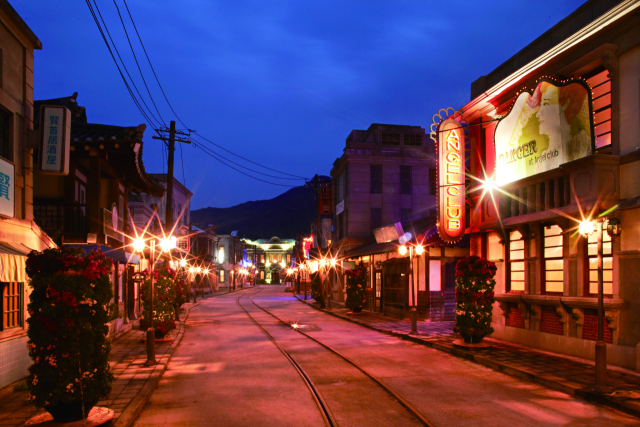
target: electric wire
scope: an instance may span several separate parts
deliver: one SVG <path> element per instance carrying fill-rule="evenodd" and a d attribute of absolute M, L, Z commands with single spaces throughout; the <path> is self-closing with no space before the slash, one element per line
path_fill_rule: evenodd
<path fill-rule="evenodd" d="M 125 34 L 138 69 L 148 94 L 161 121 L 166 128 L 166 123 L 158 109 L 156 104 L 152 96 L 143 74 L 136 55 L 134 50 L 130 39 L 123 19 L 118 6 L 115 0 L 113 0 L 115 6 L 119 17 L 123 27 Z"/>
<path fill-rule="evenodd" d="M 183 157 L 182 144 L 179 144 L 180 148 L 181 165 L 182 169 L 183 179 L 183 183 L 182 183 L 186 188 L 186 180 L 184 170 L 184 164 Z"/>
<path fill-rule="evenodd" d="M 267 183 L 273 185 L 285 187 L 290 188 L 295 188 L 296 186 L 281 184 L 268 181 L 253 176 L 231 166 L 218 158 L 216 154 L 210 151 L 209 149 L 198 144 L 194 147 L 201 150 L 219 162 L 232 169 L 246 176 L 262 182 Z"/>
<path fill-rule="evenodd" d="M 288 180 L 294 180 L 298 181 L 305 178 L 294 178 L 280 177 L 264 173 L 265 172 L 260 172 L 245 166 L 239 164 L 225 157 L 218 153 L 215 153 L 213 150 L 209 149 L 212 152 L 223 159 L 233 164 L 242 168 L 258 174 L 277 179 Z M 197 139 L 193 137 L 191 137 L 195 140 Z"/>
<path fill-rule="evenodd" d="M 157 127 L 157 123 L 161 122 L 154 116 L 141 95 L 120 55 L 115 43 L 112 38 L 95 0 L 92 0 L 95 6 L 95 12 L 88 0 L 86 0 L 88 4 L 104 40 L 118 69 L 125 84 L 131 93 L 142 114 L 150 125 L 153 121 L 156 126 L 152 125 L 152 127 Z M 95 13 L 96 11 L 102 22 L 105 30 L 110 40 L 117 55 L 121 62 L 124 69 L 140 99 L 148 111 L 148 115 L 143 110 L 138 100 L 133 94 L 129 85 L 124 76 L 107 40 L 97 19 Z M 154 120 L 150 120 L 149 116 L 153 117 Z"/>
<path fill-rule="evenodd" d="M 149 57 L 143 42 L 139 33 L 127 4 L 126 0 L 122 0 L 128 13 L 134 28 L 154 76 L 163 95 L 169 107 L 180 123 L 188 129 L 190 129 L 180 118 L 175 111 L 168 99 L 165 93 Z M 273 169 L 250 160 L 223 147 L 213 142 L 201 135 L 198 136 L 204 140 L 233 155 L 258 166 L 278 173 L 302 179 L 306 179 L 306 177 L 291 174 Z M 192 132 L 197 133 L 193 129 Z"/>

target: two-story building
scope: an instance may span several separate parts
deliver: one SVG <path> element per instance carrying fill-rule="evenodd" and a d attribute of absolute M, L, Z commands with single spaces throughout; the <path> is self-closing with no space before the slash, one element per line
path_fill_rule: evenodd
<path fill-rule="evenodd" d="M 26 321 L 27 315 L 26 308 L 29 298 L 28 278 L 25 272 L 26 255 L 32 250 L 40 250 L 57 246 L 34 220 L 33 213 L 34 170 L 33 149 L 28 142 L 33 130 L 34 107 L 33 92 L 34 70 L 34 50 L 43 49 L 40 41 L 6 0 L 0 0 L 0 120 L 0 291 L 2 295 L 0 302 L 2 319 L 0 323 L 0 389 L 27 376 L 27 370 L 31 363 L 27 350 Z"/>
<path fill-rule="evenodd" d="M 275 236 L 270 239 L 257 239 L 255 240 L 243 239 L 246 250 L 246 259 L 252 261 L 249 263 L 256 267 L 255 272 L 255 277 L 256 283 L 274 284 L 278 284 L 285 280 L 286 276 L 286 271 L 292 264 L 293 249 L 296 243 L 295 239 L 283 239 Z"/>
<path fill-rule="evenodd" d="M 640 131 L 640 1 L 590 0 L 490 73 L 477 79 L 471 86 L 471 101 L 454 115 L 467 130 L 471 149 L 470 172 L 478 182 L 489 181 L 488 190 L 472 193 L 473 210 L 469 229 L 472 254 L 486 257 L 497 264 L 496 304 L 493 313 L 493 337 L 593 360 L 597 328 L 598 272 L 602 274 L 607 362 L 640 371 Z M 592 222 L 596 230 L 587 237 L 579 232 L 580 224 Z M 597 263 L 599 251 L 603 258 L 602 268 Z"/>

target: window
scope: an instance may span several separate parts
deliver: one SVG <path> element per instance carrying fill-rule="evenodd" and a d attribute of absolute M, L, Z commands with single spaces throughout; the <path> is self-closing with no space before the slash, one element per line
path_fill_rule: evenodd
<path fill-rule="evenodd" d="M 260 273 L 260 279 L 263 280 L 264 280 L 265 273 L 266 272 L 262 271 Z"/>
<path fill-rule="evenodd" d="M 370 193 L 382 193 L 382 165 L 370 165 Z"/>
<path fill-rule="evenodd" d="M 22 292 L 23 284 L 19 282 L 6 282 L 0 284 L 3 288 L 2 309 L 2 315 L 3 319 L 2 324 L 2 330 L 6 330 L 12 328 L 22 327 L 23 323 L 23 311 Z"/>
<path fill-rule="evenodd" d="M 584 77 L 592 90 L 595 134 L 595 142 L 596 150 L 611 146 L 611 81 L 608 75 L 609 72 L 604 67 L 600 67 Z"/>
<path fill-rule="evenodd" d="M 525 275 L 524 250 L 525 242 L 522 235 L 519 231 L 512 231 L 509 235 L 509 249 L 508 253 L 509 257 L 509 261 L 508 265 L 509 269 L 509 287 L 508 291 L 524 291 L 525 287 L 524 277 Z"/>
<path fill-rule="evenodd" d="M 263 263 L 265 262 L 265 256 L 266 255 L 262 254 L 260 256 L 260 262 Z"/>
<path fill-rule="evenodd" d="M 422 144 L 422 135 L 409 135 L 405 134 L 404 137 L 404 145 L 419 146 L 423 145 Z"/>
<path fill-rule="evenodd" d="M 382 209 L 378 208 L 374 208 L 370 210 L 371 220 L 370 218 L 371 224 L 371 230 L 381 227 L 382 223 Z"/>
<path fill-rule="evenodd" d="M 0 157 L 10 160 L 12 160 L 10 131 L 10 125 L 11 115 L 1 110 L 0 111 Z"/>
<path fill-rule="evenodd" d="M 435 169 L 431 169 L 430 167 L 429 172 L 429 195 L 437 195 L 437 170 Z"/>
<path fill-rule="evenodd" d="M 224 261 L 224 247 L 220 247 L 219 250 L 219 258 L 218 262 L 223 263 Z"/>
<path fill-rule="evenodd" d="M 282 254 L 278 254 L 278 263 L 281 263 L 282 261 Z"/>
<path fill-rule="evenodd" d="M 286 260 L 287 264 L 290 264 L 291 260 L 291 254 L 287 254 L 286 256 Z"/>
<path fill-rule="evenodd" d="M 429 291 L 436 292 L 441 291 L 441 260 L 429 260 Z"/>
<path fill-rule="evenodd" d="M 220 282 L 224 282 L 225 280 L 225 270 L 220 270 Z"/>
<path fill-rule="evenodd" d="M 544 226 L 544 266 L 545 270 L 544 283 L 546 293 L 552 293 L 554 292 L 563 293 L 563 241 L 562 230 L 558 225 Z"/>
<path fill-rule="evenodd" d="M 400 165 L 400 194 L 412 194 L 412 166 L 404 166 Z"/>
<path fill-rule="evenodd" d="M 412 219 L 412 209 L 410 208 L 406 209 L 402 208 L 400 210 L 400 220 L 403 221 L 407 221 Z"/>
<path fill-rule="evenodd" d="M 270 254 L 268 256 L 268 262 L 271 263 L 273 262 L 273 256 L 274 255 Z"/>
<path fill-rule="evenodd" d="M 604 221 L 602 225 L 602 243 L 603 265 L 603 293 L 609 295 L 613 295 L 613 269 L 612 246 L 611 238 L 606 231 L 608 222 Z M 598 278 L 597 255 L 598 248 L 597 237 L 597 228 L 596 231 L 589 236 L 587 240 L 589 272 L 588 294 L 594 295 L 598 295 Z"/>
<path fill-rule="evenodd" d="M 345 237 L 344 226 L 344 213 L 342 213 L 337 216 L 337 239 L 339 240 Z"/>
<path fill-rule="evenodd" d="M 399 145 L 400 143 L 400 134 L 390 133 L 382 133 L 381 137 L 382 139 L 382 144 L 391 145 Z"/>

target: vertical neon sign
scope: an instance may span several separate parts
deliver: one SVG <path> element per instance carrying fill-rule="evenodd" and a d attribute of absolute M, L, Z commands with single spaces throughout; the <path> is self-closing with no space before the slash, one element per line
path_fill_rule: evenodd
<path fill-rule="evenodd" d="M 463 237 L 466 222 L 465 211 L 465 141 L 463 128 L 459 122 L 454 119 L 447 119 L 439 125 L 437 150 L 438 154 L 438 231 L 441 237 L 445 242 L 452 243 L 459 241 Z"/>

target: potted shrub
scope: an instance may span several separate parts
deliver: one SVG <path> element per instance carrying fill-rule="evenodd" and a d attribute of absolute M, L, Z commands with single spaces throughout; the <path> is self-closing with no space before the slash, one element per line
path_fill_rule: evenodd
<path fill-rule="evenodd" d="M 40 252 L 32 251 L 27 258 L 26 271 L 30 278 L 32 290 L 28 307 L 28 352 L 34 362 L 29 369 L 27 383 L 29 390 L 29 401 L 37 407 L 46 409 L 57 422 L 70 422 L 86 418 L 91 408 L 111 391 L 111 384 L 114 379 L 109 366 L 110 343 L 107 339 L 109 317 L 108 306 L 112 297 L 112 284 L 110 280 L 112 260 L 105 257 L 101 251 L 93 249 L 87 256 L 82 249 L 68 249 L 63 247 Z"/>
<path fill-rule="evenodd" d="M 322 284 L 320 277 L 319 272 L 310 273 L 311 285 L 311 297 L 315 299 L 317 303 L 323 304 L 324 302 L 322 296 L 322 292 L 321 288 Z"/>
<path fill-rule="evenodd" d="M 170 331 L 176 327 L 174 318 L 175 288 L 174 284 L 175 274 L 175 270 L 168 268 L 161 268 L 154 271 L 153 317 L 153 323 L 156 338 L 163 338 Z M 141 272 L 147 276 L 141 287 L 141 294 L 143 306 L 142 318 L 140 321 L 140 330 L 145 331 L 150 327 L 149 316 L 149 306 L 150 288 L 151 282 L 148 269 Z"/>
<path fill-rule="evenodd" d="M 366 301 L 366 269 L 361 265 L 354 269 L 345 271 L 346 281 L 346 291 L 347 297 L 344 305 L 351 309 L 353 313 L 357 313 L 361 312 L 365 305 Z"/>
<path fill-rule="evenodd" d="M 456 298 L 455 321 L 454 332 L 459 332 L 465 343 L 480 343 L 484 337 L 490 334 L 495 330 L 491 327 L 493 302 L 495 301 L 494 294 L 496 267 L 494 263 L 476 256 L 470 256 L 458 261 L 456 268 L 456 285 L 455 292 Z"/>

